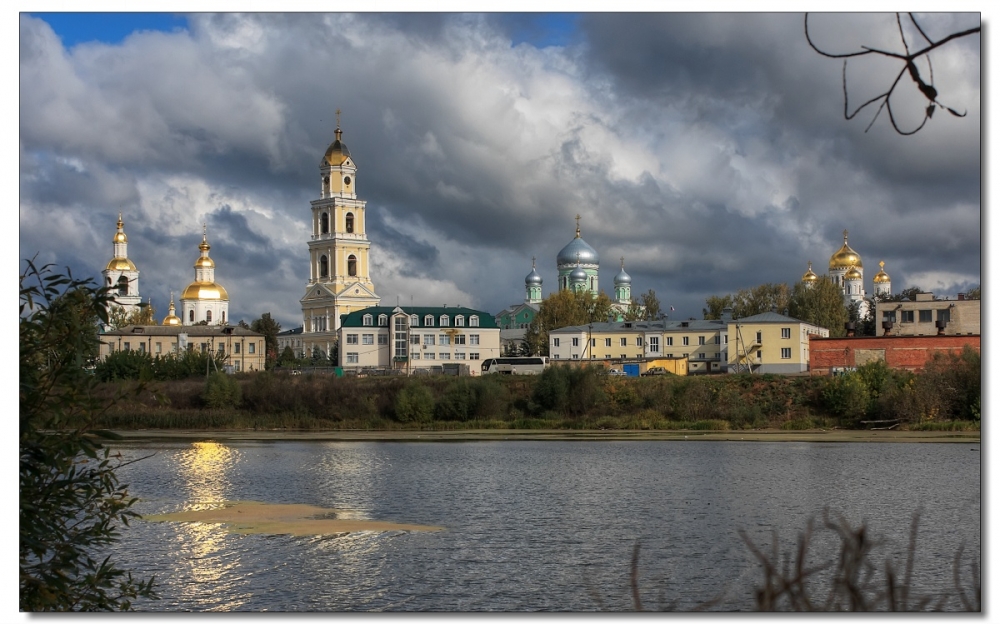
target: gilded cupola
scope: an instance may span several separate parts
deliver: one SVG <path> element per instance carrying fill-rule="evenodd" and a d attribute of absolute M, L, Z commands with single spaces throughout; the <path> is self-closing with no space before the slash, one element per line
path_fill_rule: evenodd
<path fill-rule="evenodd" d="M 810 284 L 814 283 L 818 281 L 818 276 L 812 269 L 812 264 L 809 260 L 807 271 L 803 275 L 801 280 L 803 283 Z"/>
<path fill-rule="evenodd" d="M 225 289 L 214 281 L 214 273 L 215 263 L 209 256 L 210 245 L 207 241 L 207 226 L 203 234 L 203 241 L 199 244 L 200 256 L 194 263 L 195 273 L 195 280 L 186 287 L 181 296 L 181 300 L 217 300 L 228 301 L 229 297 Z"/>
<path fill-rule="evenodd" d="M 874 283 L 878 284 L 887 283 L 891 282 L 889 275 L 884 271 L 884 261 L 879 261 L 880 270 L 873 279 Z"/>
<path fill-rule="evenodd" d="M 847 243 L 848 231 L 844 230 L 843 234 L 844 240 L 842 247 L 831 257 L 829 264 L 829 269 L 834 270 L 843 269 L 849 267 L 864 268 L 860 257 Z"/>
<path fill-rule="evenodd" d="M 178 326 L 182 325 L 181 319 L 176 314 L 176 310 L 174 302 L 173 294 L 172 291 L 169 305 L 168 314 L 164 318 L 162 322 L 162 326 Z"/>

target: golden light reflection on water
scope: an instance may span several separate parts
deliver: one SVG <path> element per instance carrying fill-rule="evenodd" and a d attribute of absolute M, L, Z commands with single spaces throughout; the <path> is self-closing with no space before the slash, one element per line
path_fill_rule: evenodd
<path fill-rule="evenodd" d="M 230 473 L 241 458 L 239 451 L 224 444 L 210 442 L 195 442 L 190 449 L 182 453 L 178 459 L 178 471 L 185 482 L 191 504 L 205 504 L 225 500 L 231 488 Z M 187 507 L 192 509 L 205 507 Z"/>
<path fill-rule="evenodd" d="M 179 550 L 185 555 L 182 560 L 187 568 L 190 581 L 184 584 L 181 593 L 182 601 L 205 605 L 205 610 L 218 611 L 229 611 L 239 608 L 250 596 L 245 592 L 238 591 L 242 581 L 240 573 L 240 559 L 233 556 L 232 546 L 226 543 L 227 535 L 218 525 L 198 523 L 185 523 L 180 525 L 177 538 Z M 227 598 L 224 603 L 218 603 L 222 595 Z"/>

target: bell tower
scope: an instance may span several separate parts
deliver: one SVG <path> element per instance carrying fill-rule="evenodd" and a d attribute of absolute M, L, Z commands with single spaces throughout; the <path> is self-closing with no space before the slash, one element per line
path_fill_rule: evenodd
<path fill-rule="evenodd" d="M 123 214 L 119 213 L 117 224 L 117 231 L 113 238 L 113 257 L 102 272 L 105 286 L 111 289 L 111 294 L 115 304 L 124 309 L 126 315 L 138 309 L 141 299 L 139 292 L 139 271 L 127 254 L 127 246 L 128 240 L 124 231 Z"/>
<path fill-rule="evenodd" d="M 341 315 L 363 308 L 378 305 L 380 301 L 370 277 L 369 253 L 371 244 L 366 235 L 365 214 L 366 201 L 357 198 L 357 166 L 343 139 L 338 108 L 334 142 L 328 147 L 320 162 L 320 198 L 311 201 L 312 232 L 308 242 L 310 272 L 305 294 L 300 301 L 303 315 L 303 343 L 308 357 L 317 348 L 324 354 L 328 354 L 335 343 Z"/>

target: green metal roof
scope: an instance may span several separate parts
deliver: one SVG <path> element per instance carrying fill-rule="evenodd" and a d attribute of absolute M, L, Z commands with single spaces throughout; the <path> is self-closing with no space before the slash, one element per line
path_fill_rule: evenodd
<path fill-rule="evenodd" d="M 419 323 L 416 327 L 440 327 L 439 322 L 441 315 L 447 315 L 449 319 L 448 327 L 455 327 L 454 317 L 460 315 L 465 317 L 465 328 L 470 327 L 468 319 L 472 316 L 478 316 L 479 320 L 478 328 L 491 329 L 500 329 L 493 316 L 487 312 L 459 306 L 436 307 L 420 306 L 402 306 L 397 306 L 409 316 L 416 314 L 419 318 Z M 363 323 L 363 316 L 370 314 L 373 318 L 373 325 L 377 326 L 379 316 L 384 314 L 391 319 L 396 306 L 375 306 L 352 312 L 341 317 L 341 327 L 366 327 Z M 425 315 L 431 315 L 435 318 L 433 325 L 424 325 Z"/>

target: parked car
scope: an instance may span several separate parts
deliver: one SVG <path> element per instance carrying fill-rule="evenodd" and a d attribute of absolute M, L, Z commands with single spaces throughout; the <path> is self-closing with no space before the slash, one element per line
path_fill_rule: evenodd
<path fill-rule="evenodd" d="M 608 375 L 613 376 L 627 376 L 627 375 L 623 370 L 617 369 L 609 369 L 607 372 Z"/>
<path fill-rule="evenodd" d="M 672 374 L 663 367 L 651 367 L 641 374 L 643 376 L 650 376 L 667 375 Z"/>

